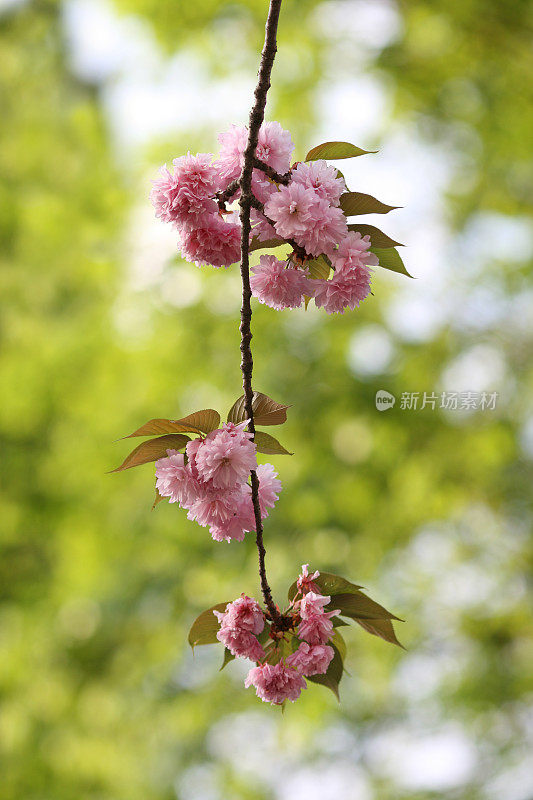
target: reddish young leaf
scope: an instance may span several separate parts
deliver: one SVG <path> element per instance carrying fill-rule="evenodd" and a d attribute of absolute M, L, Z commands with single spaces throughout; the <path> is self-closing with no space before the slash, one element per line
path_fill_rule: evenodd
<path fill-rule="evenodd" d="M 172 433 L 183 433 L 190 432 L 198 434 L 207 433 L 218 428 L 220 424 L 220 414 L 216 411 L 212 409 L 204 409 L 177 420 L 173 420 L 161 418 L 156 418 L 149 421 L 134 432 L 125 438 Z"/>
<path fill-rule="evenodd" d="M 159 503 L 168 498 L 165 497 L 160 494 L 157 488 L 155 490 L 155 498 L 151 510 L 153 511 Z"/>
<path fill-rule="evenodd" d="M 111 471 L 112 473 L 125 470 L 136 466 L 155 461 L 166 456 L 168 449 L 179 450 L 183 448 L 191 438 L 182 434 L 170 434 L 145 441 L 136 447 L 126 458 L 120 466 Z"/>
<path fill-rule="evenodd" d="M 280 404 L 268 396 L 258 392 L 254 392 L 252 406 L 254 414 L 254 420 L 256 425 L 263 426 L 283 424 L 286 420 L 289 406 Z M 242 395 L 233 405 L 228 414 L 228 421 L 237 424 L 241 423 L 247 419 L 245 407 L 245 399 Z"/>

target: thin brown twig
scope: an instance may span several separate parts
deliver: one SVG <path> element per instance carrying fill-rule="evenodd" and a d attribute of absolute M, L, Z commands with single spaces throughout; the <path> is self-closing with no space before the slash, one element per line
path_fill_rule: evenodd
<path fill-rule="evenodd" d="M 269 9 L 265 30 L 265 38 L 258 75 L 258 82 L 254 93 L 255 101 L 250 113 L 249 122 L 248 142 L 244 154 L 244 162 L 239 181 L 241 196 L 239 201 L 241 227 L 241 260 L 242 300 L 240 330 L 241 338 L 240 348 L 242 356 L 241 366 L 246 413 L 249 420 L 248 429 L 255 437 L 252 381 L 253 361 L 251 347 L 251 295 L 249 266 L 250 212 L 254 198 L 252 192 L 252 176 L 260 126 L 263 121 L 272 68 L 277 49 L 276 36 L 282 0 L 270 0 Z M 251 470 L 251 492 L 256 528 L 256 542 L 259 559 L 259 572 L 262 594 L 274 629 L 282 630 L 284 621 L 273 599 L 271 590 L 267 579 L 265 557 L 266 553 L 263 540 L 263 528 L 258 494 L 259 484 L 256 471 Z"/>
<path fill-rule="evenodd" d="M 255 156 L 254 155 L 253 162 L 253 167 L 265 173 L 268 177 L 277 183 L 280 183 L 286 185 L 290 182 L 290 172 L 282 175 L 275 170 L 267 164 Z"/>
<path fill-rule="evenodd" d="M 217 193 L 216 198 L 220 209 L 225 211 L 225 204 L 233 197 L 240 187 L 240 178 L 231 182 L 225 190 Z"/>

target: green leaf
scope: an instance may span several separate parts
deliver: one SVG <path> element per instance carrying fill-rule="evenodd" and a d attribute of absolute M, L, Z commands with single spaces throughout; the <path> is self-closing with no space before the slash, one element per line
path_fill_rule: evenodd
<path fill-rule="evenodd" d="M 265 649 L 266 657 L 265 659 L 266 663 L 273 665 L 277 664 L 281 660 L 282 656 L 282 650 L 278 642 L 271 642 Z"/>
<path fill-rule="evenodd" d="M 112 473 L 125 470 L 142 464 L 152 462 L 166 456 L 168 449 L 181 450 L 191 438 L 182 434 L 171 434 L 145 441 L 136 447 L 126 458 L 120 466 L 111 471 Z"/>
<path fill-rule="evenodd" d="M 346 643 L 341 633 L 336 628 L 329 642 L 329 643 L 337 649 L 343 662 L 344 662 L 346 655 L 347 650 Z"/>
<path fill-rule="evenodd" d="M 388 619 L 380 619 L 364 620 L 356 619 L 355 621 L 365 630 L 371 634 L 379 637 L 390 643 L 394 644 L 404 649 L 403 645 L 399 641 L 396 636 L 392 622 Z"/>
<path fill-rule="evenodd" d="M 272 248 L 280 246 L 287 243 L 282 239 L 276 238 L 269 239 L 264 241 L 260 241 L 257 237 L 253 237 L 249 249 L 250 252 L 261 249 Z"/>
<path fill-rule="evenodd" d="M 328 572 L 320 572 L 319 576 L 314 582 L 320 590 L 322 594 L 332 596 L 344 593 L 359 593 L 361 586 L 354 584 L 339 576 Z M 289 589 L 288 594 L 289 601 L 292 601 L 296 594 L 297 586 L 296 580 Z"/>
<path fill-rule="evenodd" d="M 265 623 L 263 630 L 260 634 L 257 635 L 257 638 L 260 643 L 264 645 L 269 639 L 270 629 L 270 625 L 267 623 Z"/>
<path fill-rule="evenodd" d="M 359 232 L 362 236 L 369 235 L 371 242 L 371 247 L 388 248 L 404 245 L 394 240 L 378 228 L 371 225 L 358 223 L 348 224 L 348 230 L 351 231 Z"/>
<path fill-rule="evenodd" d="M 315 279 L 322 279 L 324 280 L 328 279 L 330 272 L 330 266 L 322 254 L 318 258 L 314 259 L 308 263 L 309 277 Z"/>
<path fill-rule="evenodd" d="M 356 192 L 348 192 L 341 195 L 340 202 L 340 207 L 346 216 L 367 214 L 374 213 L 383 214 L 400 207 L 391 206 L 383 203 L 372 196 L 367 194 Z"/>
<path fill-rule="evenodd" d="M 254 421 L 257 426 L 279 425 L 285 423 L 287 416 L 287 409 L 291 406 L 283 405 L 278 403 L 268 396 L 254 391 L 252 405 L 254 416 Z M 241 396 L 233 405 L 228 414 L 228 421 L 238 424 L 248 419 L 245 408 L 244 396 Z"/>
<path fill-rule="evenodd" d="M 328 159 L 332 160 L 349 158 L 377 152 L 378 151 L 368 151 L 346 142 L 326 142 L 311 149 L 307 154 L 305 160 L 306 162 L 319 159 Z"/>
<path fill-rule="evenodd" d="M 392 619 L 398 620 L 400 619 L 360 591 L 355 593 L 344 593 L 333 596 L 331 602 L 327 605 L 328 610 L 340 609 L 342 615 L 358 620 L 363 620 Z"/>
<path fill-rule="evenodd" d="M 395 248 L 388 248 L 384 249 L 373 247 L 369 248 L 378 258 L 380 267 L 402 274 L 412 278 L 412 276 L 408 272 L 399 254 Z"/>
<path fill-rule="evenodd" d="M 323 675 L 316 675 L 308 677 L 307 680 L 317 684 L 323 685 L 331 690 L 339 701 L 340 700 L 338 687 L 344 670 L 342 658 L 337 648 L 334 645 L 335 654 L 328 668 L 327 672 Z"/>
<path fill-rule="evenodd" d="M 222 671 L 229 662 L 235 659 L 235 656 L 231 654 L 231 652 L 226 648 L 224 648 L 224 651 L 223 662 L 221 666 L 219 671 Z"/>
<path fill-rule="evenodd" d="M 290 452 L 283 447 L 276 438 L 265 432 L 261 431 L 256 431 L 254 440 L 257 448 L 257 451 L 264 454 L 287 454 L 291 455 L 294 454 Z"/>
<path fill-rule="evenodd" d="M 188 432 L 199 434 L 203 432 L 207 433 L 218 428 L 220 424 L 220 414 L 216 411 L 212 409 L 205 409 L 194 413 L 178 420 L 173 420 L 160 418 L 152 419 L 131 434 L 124 438 L 171 433 Z"/>
<path fill-rule="evenodd" d="M 333 627 L 335 628 L 345 626 L 349 626 L 349 623 L 344 620 L 340 617 L 337 616 L 332 618 Z"/>
<path fill-rule="evenodd" d="M 213 612 L 215 610 L 224 612 L 229 601 L 225 603 L 220 603 L 202 612 L 196 619 L 191 627 L 188 637 L 188 641 L 192 648 L 198 645 L 204 645 L 218 642 L 216 635 L 219 629 L 220 624 Z"/>

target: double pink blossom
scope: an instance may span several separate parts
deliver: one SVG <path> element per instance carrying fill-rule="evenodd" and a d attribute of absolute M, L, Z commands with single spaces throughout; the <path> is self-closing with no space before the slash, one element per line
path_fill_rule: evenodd
<path fill-rule="evenodd" d="M 304 594 L 308 592 L 314 592 L 319 595 L 319 589 L 315 582 L 320 576 L 319 571 L 315 571 L 312 575 L 309 572 L 309 564 L 304 564 L 302 567 L 302 571 L 298 577 L 297 582 L 297 592 Z"/>
<path fill-rule="evenodd" d="M 354 231 L 350 231 L 342 238 L 337 249 L 331 256 L 331 260 L 337 274 L 349 275 L 352 271 L 364 267 L 375 266 L 379 263 L 376 255 L 369 251 L 371 244 L 369 235 L 363 236 L 358 232 Z"/>
<path fill-rule="evenodd" d="M 295 668 L 304 676 L 310 676 L 318 674 L 325 674 L 334 656 L 334 651 L 331 646 L 319 644 L 311 645 L 304 641 L 300 643 L 298 649 L 286 659 L 286 664 Z"/>
<path fill-rule="evenodd" d="M 370 267 L 378 265 L 377 257 L 370 250 L 370 238 L 350 231 L 341 206 L 341 198 L 346 189 L 344 180 L 336 168 L 321 160 L 289 165 L 294 147 L 290 134 L 276 122 L 264 122 L 259 131 L 255 156 L 262 162 L 284 178 L 278 182 L 256 166 L 252 171 L 252 192 L 259 203 L 251 211 L 251 240 L 284 242 L 289 240 L 298 254 L 298 260 L 281 261 L 272 256 L 262 256 L 250 279 L 254 296 L 261 302 L 277 310 L 300 308 L 306 298 L 315 298 L 316 305 L 331 314 L 355 309 L 370 294 Z M 220 151 L 214 162 L 210 154 L 187 155 L 174 160 L 171 171 L 164 166 L 152 189 L 151 198 L 157 216 L 177 228 L 182 257 L 200 266 L 228 267 L 241 259 L 241 226 L 237 212 L 223 204 L 219 207 L 220 196 L 241 174 L 248 141 L 248 128 L 232 125 L 229 130 L 219 135 Z M 329 258 L 334 269 L 333 278 L 326 280 L 311 279 L 308 273 L 309 263 L 321 255 Z M 240 189 L 236 188 L 231 197 L 224 196 L 224 202 L 231 204 L 240 197 Z"/>
<path fill-rule="evenodd" d="M 326 161 L 322 160 L 307 162 L 300 162 L 292 172 L 292 181 L 301 184 L 306 188 L 312 188 L 319 197 L 325 200 L 332 206 L 338 206 L 341 196 L 346 190 L 346 186 L 343 178 L 339 176 L 335 167 L 328 165 Z"/>
<path fill-rule="evenodd" d="M 197 226 L 182 227 L 180 233 L 180 241 L 182 254 L 185 259 L 194 263 L 198 266 L 211 265 L 217 267 L 226 267 L 240 260 L 241 235 L 240 225 L 230 222 L 225 222 L 216 212 L 203 217 L 201 223 Z"/>
<path fill-rule="evenodd" d="M 312 645 L 323 645 L 327 643 L 333 633 L 333 624 L 330 619 L 339 614 L 340 610 L 335 610 L 328 612 L 324 612 L 324 606 L 330 602 L 331 597 L 309 592 L 298 602 L 298 609 L 301 620 L 298 629 L 298 637 L 303 640 Z"/>
<path fill-rule="evenodd" d="M 272 465 L 268 464 L 257 465 L 255 445 L 246 431 L 245 422 L 238 425 L 226 423 L 219 429 L 210 433 L 204 438 L 193 439 L 186 444 L 186 457 L 174 450 L 167 450 L 167 456 L 156 461 L 156 486 L 159 494 L 186 509 L 188 518 L 209 529 L 212 536 L 216 541 L 242 541 L 247 531 L 255 530 L 256 524 L 248 479 L 251 470 L 255 470 L 259 484 L 258 494 L 261 517 L 266 517 L 278 498 L 281 484 Z"/>
<path fill-rule="evenodd" d="M 213 611 L 220 623 L 220 627 L 217 633 L 217 637 L 234 656 L 248 658 L 257 662 L 265 656 L 264 650 L 257 638 L 264 628 L 264 615 L 256 601 L 242 594 L 240 598 L 227 605 L 225 612 Z"/>
<path fill-rule="evenodd" d="M 167 457 L 159 459 L 156 466 L 156 487 L 160 495 L 169 498 L 169 502 L 174 503 L 176 502 L 183 506 L 189 505 L 194 499 L 198 492 L 198 485 L 196 480 L 185 464 L 184 460 L 184 456 L 175 450 L 167 450 Z"/>
<path fill-rule="evenodd" d="M 219 187 L 220 179 L 217 171 L 211 162 L 213 156 L 202 153 L 194 156 L 190 154 L 173 160 L 173 173 L 165 166 L 161 168 L 159 177 L 155 180 L 150 197 L 156 212 L 156 216 L 179 227 L 188 226 L 198 226 L 218 209 L 213 197 Z"/>
<path fill-rule="evenodd" d="M 288 308 L 296 308 L 302 305 L 304 297 L 314 294 L 314 284 L 302 270 L 289 265 L 284 261 L 279 260 L 273 256 L 265 255 L 260 257 L 259 265 L 252 267 L 253 274 L 250 279 L 250 283 L 253 295 L 261 302 L 277 310 Z"/>
<path fill-rule="evenodd" d="M 243 593 L 240 597 L 226 606 L 225 612 L 214 611 L 222 626 L 243 628 L 243 630 L 247 630 L 256 635 L 260 634 L 264 628 L 264 614 L 256 600 L 249 597 Z"/>
<path fill-rule="evenodd" d="M 264 122 L 259 130 L 258 143 L 256 150 L 256 157 L 281 174 L 287 173 L 290 165 L 290 159 L 294 146 L 289 132 L 284 130 L 278 122 Z M 215 165 L 224 189 L 234 180 L 239 177 L 244 161 L 244 152 L 246 148 L 248 139 L 248 129 L 243 126 L 232 125 L 228 131 L 219 135 L 220 153 Z M 269 196 L 276 188 L 261 170 L 254 169 L 252 175 L 252 188 L 255 195 L 260 202 L 266 202 Z"/>
<path fill-rule="evenodd" d="M 317 307 L 323 307 L 327 313 L 343 313 L 348 308 L 353 310 L 370 294 L 371 280 L 370 269 L 363 267 L 353 268 L 346 273 L 342 270 L 329 280 L 315 280 L 313 296 Z"/>
<path fill-rule="evenodd" d="M 222 429 L 216 430 L 208 434 L 199 446 L 195 447 L 194 460 L 195 467 L 201 480 L 205 482 L 210 481 L 214 489 L 231 489 L 238 483 L 242 483 L 246 481 L 251 470 L 257 466 L 256 459 L 256 447 L 252 440 L 252 434 L 245 431 L 248 420 L 238 425 L 231 423 L 224 424 Z"/>
<path fill-rule="evenodd" d="M 281 704 L 287 700 L 295 702 L 301 694 L 302 689 L 308 688 L 304 679 L 297 670 L 287 666 L 282 660 L 273 665 L 267 663 L 261 664 L 250 670 L 245 680 L 245 687 L 254 686 L 258 697 L 263 701 L 273 704 Z"/>

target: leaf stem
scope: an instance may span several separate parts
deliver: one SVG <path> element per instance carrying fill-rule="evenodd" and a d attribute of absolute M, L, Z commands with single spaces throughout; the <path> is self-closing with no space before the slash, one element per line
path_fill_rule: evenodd
<path fill-rule="evenodd" d="M 238 184 L 241 190 L 241 196 L 239 201 L 241 228 L 241 260 L 242 300 L 240 330 L 241 338 L 240 348 L 242 356 L 241 366 L 246 413 L 249 420 L 248 431 L 255 435 L 252 380 L 253 362 L 251 347 L 251 296 L 249 262 L 250 233 L 251 229 L 250 212 L 255 199 L 252 193 L 252 176 L 260 126 L 263 121 L 272 68 L 277 50 L 277 30 L 282 0 L 270 0 L 269 9 L 265 30 L 265 38 L 258 75 L 258 81 L 254 94 L 255 100 L 250 113 L 249 122 L 248 142 L 244 154 L 244 162 Z M 258 494 L 259 484 L 256 471 L 251 470 L 251 493 L 256 526 L 256 542 L 259 560 L 259 572 L 262 594 L 274 628 L 282 627 L 283 623 L 282 617 L 273 599 L 267 577 L 265 560 L 266 552 L 263 540 L 263 528 Z"/>

